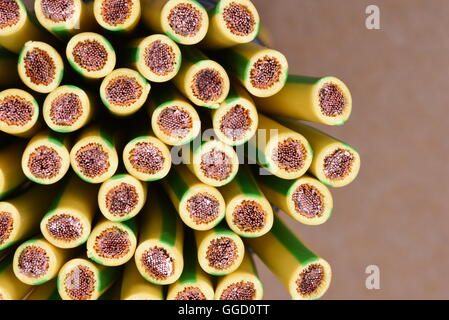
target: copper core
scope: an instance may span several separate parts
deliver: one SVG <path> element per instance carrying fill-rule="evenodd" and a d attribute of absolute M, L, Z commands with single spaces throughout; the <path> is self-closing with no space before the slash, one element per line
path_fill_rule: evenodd
<path fill-rule="evenodd" d="M 190 214 L 190 218 L 197 224 L 207 224 L 213 221 L 218 217 L 220 210 L 220 204 L 218 200 L 213 196 L 209 194 L 205 193 L 201 193 L 193 195 L 187 202 L 187 210 Z"/>
<path fill-rule="evenodd" d="M 72 269 L 66 276 L 64 280 L 64 288 L 67 295 L 73 300 L 87 300 L 91 298 L 95 288 L 96 281 L 94 273 L 87 266 L 79 265 Z"/>
<path fill-rule="evenodd" d="M 12 26 L 19 22 L 20 16 L 20 10 L 19 6 L 16 1 L 12 0 L 3 0 L 1 1 L 0 2 L 0 29 L 1 29 Z"/>
<path fill-rule="evenodd" d="M 162 152 L 155 146 L 151 143 L 145 142 L 140 142 L 135 144 L 134 148 L 130 151 L 129 156 L 129 160 L 134 169 L 142 173 L 149 174 L 155 174 L 159 172 L 163 167 L 165 162 L 165 158 Z"/>
<path fill-rule="evenodd" d="M 223 14 L 223 19 L 225 20 L 227 28 L 234 34 L 238 36 L 246 36 L 250 34 L 254 31 L 256 22 L 255 21 L 253 14 L 245 5 L 233 2 L 229 6 L 224 9 Z"/>
<path fill-rule="evenodd" d="M 103 19 L 106 23 L 110 25 L 115 26 L 125 23 L 127 19 L 131 16 L 132 11 L 133 1 L 131 0 L 102 0 L 101 14 Z"/>
<path fill-rule="evenodd" d="M 2 294 L 0 292 L 0 301 L 5 300 Z"/>
<path fill-rule="evenodd" d="M 34 245 L 30 245 L 23 249 L 19 256 L 18 261 L 18 265 L 20 272 L 28 277 L 36 278 L 42 276 L 46 274 L 49 268 L 49 257 L 44 249 L 40 247 Z"/>
<path fill-rule="evenodd" d="M 243 232 L 256 232 L 261 230 L 265 227 L 266 223 L 266 213 L 264 209 L 258 202 L 245 200 L 240 203 L 233 211 L 233 223 Z"/>
<path fill-rule="evenodd" d="M 326 83 L 320 90 L 319 94 L 321 111 L 325 115 L 330 117 L 334 117 L 342 114 L 346 106 L 346 102 L 345 97 L 343 93 L 340 88 L 336 85 L 331 83 Z"/>
<path fill-rule="evenodd" d="M 32 103 L 29 101 L 19 96 L 6 96 L 0 103 L 0 120 L 10 126 L 23 126 L 27 124 L 31 120 L 34 115 L 35 111 Z"/>
<path fill-rule="evenodd" d="M 323 196 L 321 192 L 315 187 L 311 185 L 307 184 L 302 184 L 295 190 L 292 196 L 292 199 L 295 205 L 295 210 L 302 215 L 309 218 L 319 217 L 322 216 L 324 209 Z"/>
<path fill-rule="evenodd" d="M 301 141 L 290 138 L 288 138 L 283 141 L 279 143 L 277 148 L 273 151 L 272 160 L 276 163 L 278 167 L 288 172 L 294 172 L 300 170 L 304 166 L 306 157 L 306 150 L 304 146 Z"/>
<path fill-rule="evenodd" d="M 83 225 L 79 219 L 68 214 L 59 214 L 53 216 L 49 219 L 47 223 L 46 228 L 49 234 L 54 238 L 60 241 L 65 241 L 69 242 L 78 240 L 81 236 L 83 231 Z"/>
<path fill-rule="evenodd" d="M 74 0 L 41 0 L 41 9 L 43 14 L 46 18 L 51 20 L 55 22 L 61 22 L 69 20 L 75 12 Z"/>
<path fill-rule="evenodd" d="M 187 287 L 182 291 L 178 292 L 175 298 L 175 300 L 207 300 L 205 296 L 201 290 L 197 287 Z"/>
<path fill-rule="evenodd" d="M 273 57 L 265 56 L 257 61 L 253 66 L 250 72 L 250 77 L 251 83 L 255 88 L 260 89 L 269 89 L 280 80 L 281 72 L 281 65 L 277 58 Z"/>
<path fill-rule="evenodd" d="M 299 276 L 296 282 L 297 286 L 297 292 L 301 295 L 305 296 L 313 294 L 320 286 L 323 281 L 324 277 L 324 270 L 322 266 L 318 264 L 313 264 L 309 266 L 308 265 L 307 269 L 303 270 Z"/>
<path fill-rule="evenodd" d="M 118 216 L 122 217 L 128 215 L 137 205 L 139 200 L 139 196 L 135 186 L 123 182 L 108 191 L 106 195 L 105 203 L 108 210 L 112 215 Z"/>
<path fill-rule="evenodd" d="M 171 28 L 175 33 L 184 37 L 192 37 L 196 35 L 200 29 L 202 22 L 202 18 L 201 14 L 194 6 L 189 3 L 180 3 L 171 9 L 168 18 L 169 24 Z"/>
<path fill-rule="evenodd" d="M 190 114 L 182 109 L 176 106 L 172 107 L 164 108 L 160 113 L 157 120 L 158 125 L 160 129 L 164 134 L 181 139 L 188 135 L 188 134 L 192 128 L 192 118 Z"/>
<path fill-rule="evenodd" d="M 31 50 L 27 51 L 24 60 L 26 77 L 27 76 L 33 84 L 40 85 L 44 85 L 48 86 L 53 82 L 56 76 L 56 67 L 53 58 L 46 51 L 36 47 Z"/>
<path fill-rule="evenodd" d="M 103 258 L 114 259 L 119 259 L 127 255 L 130 251 L 131 243 L 128 232 L 117 227 L 112 227 L 102 231 L 96 238 L 95 241 L 94 249 L 99 256 Z"/>
<path fill-rule="evenodd" d="M 249 110 L 240 105 L 236 105 L 229 110 L 222 118 L 220 121 L 220 130 L 226 137 L 235 141 L 244 138 L 245 134 L 251 127 L 253 121 L 250 115 Z"/>
<path fill-rule="evenodd" d="M 62 164 L 62 159 L 55 149 L 43 145 L 38 147 L 29 155 L 28 164 L 28 168 L 31 174 L 35 177 L 39 179 L 49 179 L 53 178 L 59 174 Z"/>
<path fill-rule="evenodd" d="M 173 258 L 169 255 L 167 251 L 163 248 L 155 246 L 153 248 L 146 250 L 143 254 L 141 258 L 141 262 L 145 268 L 146 272 L 153 278 L 160 280 L 165 280 L 174 274 L 174 270 L 175 266 Z"/>
<path fill-rule="evenodd" d="M 109 157 L 108 153 L 104 149 L 102 145 L 98 143 L 89 143 L 79 149 L 76 153 L 75 159 L 78 167 L 82 174 L 90 178 L 94 178 L 102 175 L 107 172 L 110 166 Z"/>
<path fill-rule="evenodd" d="M 208 260 L 209 266 L 213 268 L 218 270 L 222 270 L 226 269 L 230 267 L 234 264 L 238 257 L 238 249 L 236 244 L 231 238 L 227 237 L 222 237 L 220 238 L 211 240 L 206 253 L 206 259 Z"/>
<path fill-rule="evenodd" d="M 202 155 L 201 158 L 200 168 L 204 175 L 209 178 L 220 181 L 226 180 L 230 177 L 232 170 L 232 165 L 230 157 L 224 152 L 220 150 L 213 148 L 208 152 Z"/>
<path fill-rule="evenodd" d="M 75 63 L 82 68 L 87 70 L 91 72 L 102 70 L 105 66 L 108 60 L 108 52 L 102 43 L 96 40 L 85 40 L 77 43 L 73 48 L 72 53 Z"/>
<path fill-rule="evenodd" d="M 256 291 L 255 286 L 253 282 L 246 281 L 242 281 L 240 282 L 231 284 L 225 289 L 220 297 L 220 300 L 254 300 L 256 296 Z"/>
<path fill-rule="evenodd" d="M 7 212 L 0 212 L 0 246 L 2 246 L 9 238 L 13 230 L 14 226 L 14 221 L 11 214 Z"/>
<path fill-rule="evenodd" d="M 176 63 L 176 57 L 172 47 L 165 43 L 160 40 L 156 40 L 149 45 L 145 50 L 144 57 L 145 65 L 154 73 L 160 76 L 164 76 L 174 71 L 174 67 Z"/>
<path fill-rule="evenodd" d="M 212 102 L 217 100 L 223 93 L 224 81 L 220 73 L 216 70 L 209 68 L 198 71 L 193 77 L 192 90 L 195 97 L 205 102 Z"/>
<path fill-rule="evenodd" d="M 60 95 L 53 100 L 51 104 L 50 111 L 50 117 L 53 123 L 59 126 L 71 126 L 82 116 L 83 112 L 82 103 L 80 98 L 77 94 L 71 93 L 65 93 Z"/>
<path fill-rule="evenodd" d="M 108 101 L 112 104 L 120 106 L 130 106 L 135 103 L 141 97 L 143 89 L 139 82 L 135 78 L 126 76 L 120 76 L 111 80 L 106 87 L 106 97 Z"/>
<path fill-rule="evenodd" d="M 324 165 L 323 169 L 326 177 L 332 180 L 338 180 L 343 179 L 349 175 L 351 171 L 354 160 L 354 155 L 348 150 L 339 148 L 329 155 L 325 157 L 324 161 Z"/>

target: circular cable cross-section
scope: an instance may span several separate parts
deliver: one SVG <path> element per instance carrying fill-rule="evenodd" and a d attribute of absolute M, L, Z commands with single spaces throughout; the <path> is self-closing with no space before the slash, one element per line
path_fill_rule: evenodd
<path fill-rule="evenodd" d="M 19 76 L 25 85 L 36 92 L 43 93 L 49 93 L 58 87 L 62 80 L 64 72 L 64 66 L 63 61 L 59 53 L 51 46 L 43 42 L 33 41 L 28 41 L 24 46 L 19 56 L 18 69 Z"/>
<path fill-rule="evenodd" d="M 86 32 L 75 35 L 71 38 L 66 47 L 66 56 L 69 63 L 76 72 L 89 79 L 98 79 L 103 78 L 109 74 L 114 70 L 116 63 L 116 53 L 110 42 L 103 36 L 99 34 L 90 32 Z"/>

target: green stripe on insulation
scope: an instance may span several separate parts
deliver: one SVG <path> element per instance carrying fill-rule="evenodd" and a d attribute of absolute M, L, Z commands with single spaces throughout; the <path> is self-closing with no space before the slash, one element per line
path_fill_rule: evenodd
<path fill-rule="evenodd" d="M 160 241 L 172 247 L 174 247 L 176 243 L 177 233 L 177 215 L 173 206 L 170 201 L 166 195 L 161 193 L 158 198 L 159 198 L 159 202 L 161 211 L 162 219 L 162 228 L 160 237 Z"/>
<path fill-rule="evenodd" d="M 291 187 L 296 183 L 296 180 L 290 180 L 282 179 L 270 174 L 271 175 L 258 175 L 257 180 L 266 187 L 276 192 L 285 196 L 287 196 L 289 192 Z"/>
<path fill-rule="evenodd" d="M 174 169 L 175 170 L 170 170 L 169 174 L 166 177 L 166 182 L 167 184 L 174 193 L 180 202 L 184 196 L 189 190 L 189 186 L 182 179 L 180 174 Z"/>
<path fill-rule="evenodd" d="M 242 191 L 245 195 L 249 195 L 257 197 L 262 197 L 262 194 L 259 189 L 256 182 L 253 177 L 248 167 L 246 166 L 242 166 L 244 167 L 240 167 L 238 174 L 235 176 L 234 180 L 239 186 Z"/>
<path fill-rule="evenodd" d="M 301 242 L 291 230 L 281 221 L 279 217 L 275 213 L 273 226 L 270 232 L 283 246 L 293 256 L 294 256 L 297 261 L 304 265 L 310 263 L 319 259 L 319 257 L 317 256 Z"/>
<path fill-rule="evenodd" d="M 183 272 L 179 280 L 181 284 L 190 283 L 195 283 L 197 280 L 196 272 L 197 266 L 197 251 L 196 244 L 190 231 L 188 236 L 186 236 L 184 248 L 184 267 Z"/>

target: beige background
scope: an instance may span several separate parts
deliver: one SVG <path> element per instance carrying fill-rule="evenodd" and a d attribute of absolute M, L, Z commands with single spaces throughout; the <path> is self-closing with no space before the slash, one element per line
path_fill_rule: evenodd
<path fill-rule="evenodd" d="M 287 221 L 315 251 L 330 262 L 333 268 L 333 281 L 325 299 L 449 298 L 449 260 L 447 243 L 449 239 L 449 145 L 446 137 L 449 132 L 448 112 L 449 44 L 449 0 L 370 0 L 254 0 L 265 24 L 272 33 L 275 47 L 287 55 L 292 73 L 311 75 L 334 75 L 344 80 L 352 91 L 354 102 L 354 111 L 351 119 L 344 127 L 325 129 L 358 148 L 362 156 L 362 168 L 358 180 L 347 188 L 334 190 L 335 207 L 332 219 L 323 226 L 305 228 L 286 216 Z M 260 267 L 265 282 L 266 298 L 288 298 L 286 292 L 265 268 Z M 372 264 L 379 265 L 381 272 L 381 291 L 370 291 L 365 288 L 365 267 Z M 381 11 L 381 31 L 365 29 L 365 7 L 370 4 L 377 4 Z"/>
<path fill-rule="evenodd" d="M 354 111 L 351 119 L 344 127 L 325 129 L 330 133 L 354 145 L 362 155 L 362 168 L 358 180 L 347 188 L 333 190 L 335 205 L 333 218 L 324 225 L 317 227 L 304 227 L 284 215 L 286 220 L 312 249 L 330 262 L 333 268 L 333 281 L 325 299 L 386 299 L 449 298 L 449 260 L 447 245 L 449 241 L 449 145 L 446 136 L 449 132 L 448 107 L 449 51 L 449 0 L 253 0 L 260 12 L 263 22 L 273 35 L 274 47 L 285 53 L 289 60 L 291 73 L 308 75 L 335 75 L 347 83 L 353 93 Z M 259 269 L 264 282 L 267 299 L 289 299 L 287 292 L 260 262 Z M 381 31 L 365 29 L 365 7 L 370 4 L 377 4 L 381 10 Z M 371 291 L 365 288 L 365 267 L 373 264 L 379 266 L 381 271 L 381 290 Z"/>

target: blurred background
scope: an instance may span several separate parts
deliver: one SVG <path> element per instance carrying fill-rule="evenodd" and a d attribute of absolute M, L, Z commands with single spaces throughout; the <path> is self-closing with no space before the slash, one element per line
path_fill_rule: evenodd
<path fill-rule="evenodd" d="M 449 299 L 449 257 L 447 245 L 449 240 L 449 143 L 446 137 L 449 133 L 449 36 L 449 0 L 424 1 L 420 0 L 252 0 L 259 10 L 264 25 L 270 32 L 274 48 L 283 52 L 288 58 L 291 73 L 315 76 L 333 75 L 343 80 L 351 89 L 354 105 L 352 118 L 342 127 L 321 129 L 355 146 L 362 155 L 362 168 L 357 181 L 345 188 L 331 190 L 334 197 L 333 217 L 325 224 L 317 227 L 302 226 L 286 215 L 281 216 L 313 250 L 332 265 L 333 275 L 331 286 L 324 299 Z M 257 260 L 261 277 L 264 282 L 266 299 L 289 299 L 289 294 L 263 264 Z M 368 30 L 364 24 L 367 16 L 365 12 L 367 5 L 377 5 L 380 9 L 381 30 Z M 368 290 L 365 285 L 366 269 L 370 264 L 380 267 L 380 290 Z"/>
<path fill-rule="evenodd" d="M 327 132 L 348 142 L 357 148 L 362 157 L 362 168 L 358 179 L 346 188 L 332 190 L 335 204 L 332 218 L 326 224 L 316 227 L 305 227 L 283 214 L 284 219 L 316 253 L 329 261 L 333 269 L 332 284 L 324 299 L 449 299 L 449 257 L 447 244 L 449 240 L 449 118 L 448 80 L 449 76 L 449 19 L 449 0 L 422 1 L 418 0 L 281 0 L 252 0 L 258 8 L 265 26 L 271 33 L 274 47 L 287 55 L 291 73 L 316 76 L 333 75 L 344 80 L 351 90 L 354 102 L 353 116 L 344 127 L 324 128 Z M 259 264 L 268 299 L 288 299 L 288 294 L 263 265 Z M 381 30 L 368 30 L 365 26 L 365 10 L 368 5 L 377 5 L 380 9 Z M 370 265 L 377 265 L 380 269 L 380 290 L 367 290 L 365 268 Z"/>

